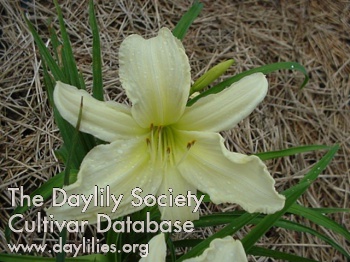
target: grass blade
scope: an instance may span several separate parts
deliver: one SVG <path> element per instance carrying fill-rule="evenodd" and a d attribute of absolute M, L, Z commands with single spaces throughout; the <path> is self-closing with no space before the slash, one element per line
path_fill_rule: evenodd
<path fill-rule="evenodd" d="M 41 54 L 42 59 L 44 59 L 56 80 L 60 80 L 64 82 L 68 81 L 67 80 L 52 56 L 49 51 L 45 44 L 42 40 L 32 24 L 26 17 L 24 18 L 33 37 L 36 44 L 39 50 L 40 56 Z"/>
<path fill-rule="evenodd" d="M 65 70 L 69 80 L 69 82 L 66 82 L 78 88 L 82 88 L 81 87 L 79 83 L 79 76 L 72 49 L 63 18 L 62 11 L 56 0 L 54 0 L 54 2 L 59 21 L 60 26 L 60 30 L 63 42 L 63 46 L 62 53 L 63 54 L 62 58 Z"/>
<path fill-rule="evenodd" d="M 73 134 L 73 138 L 72 145 L 70 149 L 68 158 L 66 164 L 64 179 L 64 185 L 69 185 L 70 179 L 70 173 L 71 167 L 72 169 L 71 162 L 72 162 L 74 153 L 76 150 L 78 140 L 80 125 L 82 116 L 83 102 L 83 97 L 81 97 L 81 100 L 79 112 L 77 123 L 75 128 L 75 132 Z"/>
<path fill-rule="evenodd" d="M 184 14 L 172 32 L 174 36 L 181 40 L 184 38 L 189 28 L 195 19 L 200 13 L 203 7 L 203 4 L 197 1 L 195 1 L 191 8 Z"/>
<path fill-rule="evenodd" d="M 81 101 L 80 106 L 78 118 L 77 122 L 73 136 L 73 143 L 70 149 L 69 155 L 67 161 L 65 170 L 64 175 L 64 185 L 69 185 L 70 179 L 70 172 L 71 166 L 70 164 L 72 160 L 73 155 L 77 146 L 77 143 L 78 139 L 81 120 L 82 116 L 83 102 L 83 97 L 81 97 Z M 63 247 L 66 243 L 67 235 L 68 233 L 66 227 L 64 227 L 60 233 L 60 237 Z M 66 252 L 63 250 L 57 254 L 56 258 L 56 262 L 65 262 L 65 260 Z"/>
<path fill-rule="evenodd" d="M 102 71 L 101 50 L 100 46 L 100 42 L 99 33 L 96 17 L 94 10 L 94 7 L 93 0 L 90 0 L 89 5 L 89 21 L 92 32 L 93 39 L 92 52 L 92 60 L 93 82 L 93 97 L 101 101 L 103 101 L 103 92 Z"/>
<path fill-rule="evenodd" d="M 350 242 L 350 233 L 348 230 L 329 218 L 322 214 L 312 209 L 298 205 L 299 204 L 293 204 L 288 210 L 288 212 L 301 216 L 308 219 L 313 222 L 320 226 L 324 227 L 340 234 L 343 236 Z M 348 258 L 350 259 L 350 255 Z"/>
<path fill-rule="evenodd" d="M 60 133 L 64 142 L 63 149 L 62 151 L 70 152 L 70 149 L 73 142 L 73 138 L 72 135 L 75 131 L 74 127 L 62 118 L 54 104 L 53 97 L 54 84 L 54 80 L 50 77 L 46 69 L 46 64 L 44 59 L 43 63 L 44 73 L 44 84 L 48 93 L 49 100 L 53 107 L 54 118 L 57 125 L 60 131 Z M 71 159 L 71 165 L 73 169 L 78 169 L 84 157 L 88 153 L 89 148 L 81 146 L 77 147 Z M 83 138 L 79 137 L 80 143 L 82 143 Z M 64 162 L 68 161 L 64 158 Z"/>
<path fill-rule="evenodd" d="M 50 38 L 53 49 L 53 50 L 58 66 L 60 66 L 61 56 L 60 49 L 61 51 L 62 46 L 59 40 L 55 30 L 52 24 L 52 21 L 50 21 L 48 25 L 49 35 L 50 33 Z"/>
<path fill-rule="evenodd" d="M 312 209 L 312 210 L 321 214 L 327 214 L 336 213 L 345 212 L 350 213 L 350 208 L 310 208 L 308 209 Z"/>
<path fill-rule="evenodd" d="M 305 146 L 295 147 L 283 150 L 266 152 L 255 154 L 257 156 L 263 161 L 272 159 L 277 158 L 294 155 L 307 152 L 319 150 L 329 150 L 331 147 L 323 145 L 307 145 L 309 146 Z"/>
<path fill-rule="evenodd" d="M 272 257 L 270 258 L 281 259 L 284 261 L 299 262 L 316 262 L 318 261 L 310 259 L 304 258 L 299 256 L 286 253 L 274 250 L 262 248 L 263 247 L 255 247 L 257 246 L 250 248 L 249 254 L 257 256 Z"/>
<path fill-rule="evenodd" d="M 63 146 L 56 153 L 63 152 L 61 153 L 68 152 L 67 145 L 71 145 L 72 142 L 71 139 L 72 138 L 71 133 L 73 130 L 71 125 L 62 118 L 54 104 L 53 96 L 54 86 L 54 81 L 49 74 L 47 68 L 45 58 L 42 61 L 44 80 L 44 85 L 48 94 L 49 102 L 54 112 L 54 117 L 55 121 L 59 128 L 62 137 L 65 142 Z M 58 63 L 61 61 L 61 56 L 62 46 L 59 41 L 56 33 L 51 24 L 50 23 L 49 28 L 51 42 L 53 47 L 56 59 L 55 63 L 59 67 Z M 72 160 L 73 166 L 74 168 L 78 168 L 82 159 L 78 159 L 76 155 Z M 67 158 L 62 157 L 62 154 L 60 159 L 66 162 Z M 84 153 L 86 152 L 81 152 Z M 63 68 L 63 64 L 62 67 Z"/>
<path fill-rule="evenodd" d="M 245 71 L 230 78 L 213 87 L 197 96 L 189 101 L 188 100 L 187 106 L 191 106 L 193 104 L 201 98 L 211 94 L 215 94 L 220 92 L 235 82 L 239 81 L 241 79 L 246 76 L 259 72 L 266 74 L 282 69 L 286 69 L 295 70 L 299 71 L 303 73 L 305 78 L 301 86 L 302 89 L 307 83 L 309 79 L 306 69 L 298 63 L 294 62 L 278 62 L 280 63 L 276 63 L 263 66 L 249 70 Z"/>
<path fill-rule="evenodd" d="M 53 104 L 53 91 L 55 83 L 48 73 L 47 67 L 49 68 L 55 80 L 59 80 L 66 83 L 72 83 L 67 78 L 59 66 L 42 40 L 29 20 L 25 18 L 29 29 L 32 34 L 43 61 L 44 73 L 44 81 L 46 89 L 47 90 L 50 103 L 53 107 L 55 121 L 59 129 L 64 142 L 64 146 L 66 146 L 69 152 L 72 144 L 72 134 L 74 134 L 74 127 L 72 126 L 61 117 L 57 109 Z M 78 138 L 80 146 L 76 148 L 76 152 L 73 154 L 72 165 L 73 168 L 78 169 L 83 159 L 89 150 L 95 146 L 93 138 L 88 135 L 80 133 Z M 60 45 L 56 34 L 53 29 L 49 27 L 53 46 L 58 53 L 56 57 L 60 57 L 59 52 L 63 52 L 63 49 L 69 49 L 64 53 L 67 55 L 71 49 L 70 44 L 64 45 L 62 50 L 58 51 Z M 66 67 L 72 67 L 72 62 L 75 69 L 73 71 L 77 71 L 74 60 L 74 57 L 63 59 L 63 70 L 71 71 L 71 70 Z M 69 41 L 67 34 L 62 33 L 65 37 L 65 42 Z M 60 21 L 63 23 L 63 17 Z"/>
<path fill-rule="evenodd" d="M 349 256 L 345 249 L 343 248 L 337 243 L 329 237 L 320 233 L 317 231 L 309 227 L 284 219 L 279 219 L 274 225 L 274 226 L 282 228 L 289 230 L 311 234 L 321 239 L 333 247 L 345 256 L 347 257 Z M 245 212 L 243 211 L 235 211 L 237 212 L 224 213 L 220 213 L 212 215 L 203 216 L 198 220 L 194 222 L 195 227 L 208 227 L 221 225 L 231 223 Z M 178 247 L 191 247 L 197 244 L 199 240 L 195 240 L 190 239 L 188 240 L 184 240 L 179 242 L 179 244 L 177 240 L 174 244 Z M 251 221 L 251 225 L 256 225 L 260 223 L 264 219 L 265 215 L 260 215 L 252 220 Z"/>

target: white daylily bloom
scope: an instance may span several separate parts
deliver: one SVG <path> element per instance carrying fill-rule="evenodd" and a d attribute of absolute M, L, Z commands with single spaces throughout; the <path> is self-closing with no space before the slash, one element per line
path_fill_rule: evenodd
<path fill-rule="evenodd" d="M 210 262 L 214 261 L 227 262 L 247 262 L 246 254 L 241 242 L 238 240 L 234 240 L 231 236 L 227 236 L 221 239 L 217 238 L 212 241 L 207 249 L 200 255 L 189 259 L 185 259 L 184 262 Z M 165 262 L 166 252 L 166 247 L 164 235 L 165 234 L 161 233 L 152 238 L 149 242 L 149 254 L 138 261 L 142 262 Z"/>
<path fill-rule="evenodd" d="M 138 261 L 140 262 L 165 262 L 166 256 L 166 248 L 165 237 L 163 233 L 160 233 L 152 238 L 148 243 L 148 248 L 149 252 L 147 256 L 143 257 Z"/>
<path fill-rule="evenodd" d="M 81 207 L 71 207 L 67 205 L 48 208 L 48 214 L 54 214 L 56 220 L 87 220 L 92 223 L 96 223 L 96 213 L 106 213 L 113 219 L 142 209 L 144 205 L 135 208 L 131 204 L 133 197 L 130 192 L 137 187 L 143 189 L 142 196 L 152 194 L 156 196 L 164 194 L 169 195 L 168 189 L 172 188 L 174 197 L 180 194 L 186 195 L 188 190 L 195 194 L 197 189 L 210 195 L 212 201 L 216 204 L 227 202 L 240 204 L 247 212 L 273 213 L 281 209 L 284 205 L 285 198 L 274 190 L 274 182 L 265 165 L 258 157 L 229 152 L 224 146 L 222 137 L 217 132 L 234 127 L 237 123 L 250 114 L 266 95 L 268 84 L 264 74 L 257 73 L 244 78 L 217 94 L 210 95 L 201 99 L 190 107 L 186 107 L 190 86 L 190 66 L 182 44 L 168 29 L 162 28 L 157 37 L 146 40 L 137 35 L 131 35 L 124 40 L 119 51 L 120 79 L 132 104 L 131 108 L 114 102 L 101 102 L 93 98 L 87 92 L 57 81 L 54 93 L 54 101 L 63 118 L 75 126 L 78 119 L 81 97 L 83 97 L 83 104 L 80 130 L 110 143 L 97 146 L 90 151 L 82 162 L 76 182 L 64 188 L 68 196 L 75 194 L 92 195 L 94 184 L 103 189 L 109 184 L 112 193 L 117 196 L 123 193 L 124 197 L 117 211 L 112 213 L 113 206 L 102 207 L 90 205 L 84 214 Z M 191 220 L 198 219 L 198 212 L 193 213 L 194 205 L 190 207 L 160 207 L 163 220 Z"/>

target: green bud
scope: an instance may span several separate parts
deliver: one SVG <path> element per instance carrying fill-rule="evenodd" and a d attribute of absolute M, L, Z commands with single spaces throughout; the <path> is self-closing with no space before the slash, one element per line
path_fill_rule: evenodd
<path fill-rule="evenodd" d="M 233 58 L 229 60 L 221 63 L 215 66 L 208 71 L 204 74 L 198 79 L 195 82 L 192 86 L 190 91 L 190 95 L 194 93 L 195 92 L 199 91 L 204 88 L 210 84 L 218 78 L 225 72 L 234 62 Z"/>

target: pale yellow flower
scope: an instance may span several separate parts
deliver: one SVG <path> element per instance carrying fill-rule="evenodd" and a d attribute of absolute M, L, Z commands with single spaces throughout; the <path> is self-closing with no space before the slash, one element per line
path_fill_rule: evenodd
<path fill-rule="evenodd" d="M 199 256 L 188 259 L 182 260 L 185 262 L 211 262 L 215 261 L 226 262 L 247 262 L 246 254 L 241 242 L 238 240 L 234 240 L 231 236 L 227 236 L 221 239 L 219 238 L 214 239 L 210 244 L 208 248 Z M 166 245 L 163 232 L 152 238 L 149 242 L 149 254 L 138 261 L 142 262 L 165 262 L 166 254 Z"/>
<path fill-rule="evenodd" d="M 83 104 L 80 130 L 110 143 L 105 145 L 98 145 L 87 154 L 81 165 L 76 182 L 64 188 L 68 196 L 75 194 L 91 195 L 95 184 L 102 189 L 109 185 L 112 193 L 117 196 L 123 193 L 124 197 L 116 212 L 112 213 L 112 207 L 102 207 L 90 205 L 86 212 L 81 212 L 83 207 L 71 207 L 67 205 L 48 208 L 48 214 L 54 214 L 56 220 L 87 220 L 92 223 L 96 223 L 96 214 L 101 213 L 107 214 L 113 219 L 142 209 L 144 205 L 137 207 L 130 205 L 133 198 L 130 191 L 139 186 L 143 191 L 142 196 L 149 194 L 157 196 L 164 194 L 169 195 L 169 188 L 173 188 L 173 196 L 180 194 L 186 195 L 188 190 L 194 194 L 199 190 L 210 195 L 211 201 L 216 204 L 228 202 L 240 204 L 247 212 L 273 213 L 281 209 L 284 205 L 285 198 L 274 190 L 274 181 L 263 162 L 257 156 L 248 156 L 228 151 L 223 144 L 224 140 L 218 132 L 230 129 L 251 113 L 266 95 L 268 84 L 264 74 L 258 73 L 248 76 L 235 83 L 223 91 L 203 98 L 190 107 L 186 107 L 191 82 L 189 62 L 181 42 L 166 28 L 162 28 L 157 37 L 146 40 L 137 35 L 131 35 L 124 40 L 119 50 L 120 79 L 128 97 L 132 103 L 131 107 L 113 102 L 102 102 L 93 98 L 87 92 L 57 81 L 54 93 L 54 101 L 63 118 L 75 126 L 78 119 L 81 97 L 83 97 Z M 198 219 L 198 212 L 193 213 L 194 203 L 192 206 L 176 207 L 160 207 L 163 220 L 191 220 Z"/>

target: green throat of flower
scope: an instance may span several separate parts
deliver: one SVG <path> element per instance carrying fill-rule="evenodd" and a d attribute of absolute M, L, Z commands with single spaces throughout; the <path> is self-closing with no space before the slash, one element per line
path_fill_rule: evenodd
<path fill-rule="evenodd" d="M 192 140 L 186 143 L 180 142 L 179 136 L 177 130 L 170 126 L 155 126 L 151 123 L 149 137 L 146 138 L 147 147 L 150 154 L 151 162 L 156 166 L 160 168 L 165 168 L 169 166 L 176 166 L 180 164 L 187 156 L 190 149 L 192 148 L 196 141 Z"/>

